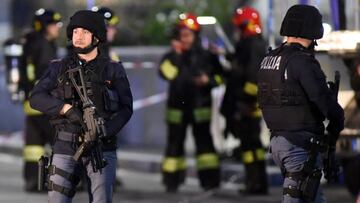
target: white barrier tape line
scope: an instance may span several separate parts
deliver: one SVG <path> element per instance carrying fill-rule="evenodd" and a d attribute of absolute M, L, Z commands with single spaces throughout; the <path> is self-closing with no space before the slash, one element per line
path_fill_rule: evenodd
<path fill-rule="evenodd" d="M 142 69 L 140 68 L 144 69 L 155 68 L 157 67 L 155 62 L 147 61 L 145 61 L 143 62 L 136 63 L 132 62 L 122 62 L 123 65 L 125 69 Z"/>
<path fill-rule="evenodd" d="M 146 98 L 137 100 L 133 102 L 133 110 L 137 110 L 143 108 L 159 103 L 167 99 L 167 93 L 165 92 L 163 93 L 161 93 L 147 97 Z"/>
<path fill-rule="evenodd" d="M 0 165 L 1 163 L 6 164 L 12 164 L 21 165 L 22 163 L 22 157 L 6 153 L 0 153 Z"/>

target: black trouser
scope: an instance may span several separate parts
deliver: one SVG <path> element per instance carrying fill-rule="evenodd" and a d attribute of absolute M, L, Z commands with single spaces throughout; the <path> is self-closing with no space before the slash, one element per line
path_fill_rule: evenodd
<path fill-rule="evenodd" d="M 242 160 L 245 168 L 246 175 L 245 177 L 246 191 L 250 193 L 266 193 L 268 190 L 268 186 L 266 170 L 265 155 L 265 151 L 261 142 L 260 137 L 260 133 L 261 129 L 260 126 L 261 118 L 257 117 L 243 117 L 240 119 L 234 119 L 230 121 L 231 129 L 232 134 L 242 142 L 238 150 L 234 150 L 234 156 Z"/>
<path fill-rule="evenodd" d="M 26 116 L 25 141 L 23 152 L 24 164 L 24 171 L 23 171 L 25 182 L 25 189 L 29 191 L 36 190 L 37 184 L 37 179 L 38 161 L 40 156 L 44 154 L 44 145 L 47 143 L 52 144 L 54 137 L 55 132 L 54 128 L 50 125 L 48 117 L 44 115 L 37 115 L 35 116 Z"/>
<path fill-rule="evenodd" d="M 169 188 L 177 188 L 180 184 L 184 182 L 186 169 L 186 164 L 184 148 L 184 143 L 186 136 L 187 125 L 192 124 L 192 131 L 196 145 L 197 165 L 198 175 L 201 185 L 204 189 L 208 189 L 218 187 L 220 182 L 219 161 L 218 155 L 216 154 L 210 131 L 210 119 L 206 118 L 200 121 L 195 121 L 197 120 L 191 111 L 187 112 L 176 110 L 182 114 L 182 119 L 168 120 L 168 132 L 166 152 L 162 167 L 163 175 L 163 183 Z"/>

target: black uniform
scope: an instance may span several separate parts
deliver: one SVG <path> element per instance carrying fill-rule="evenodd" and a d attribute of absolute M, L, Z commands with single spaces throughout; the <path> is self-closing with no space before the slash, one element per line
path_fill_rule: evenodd
<path fill-rule="evenodd" d="M 100 114 L 106 121 L 105 125 L 108 139 L 104 148 L 106 150 L 116 150 L 116 135 L 128 121 L 132 114 L 132 97 L 125 71 L 121 64 L 122 63 L 110 62 L 108 58 L 98 56 L 97 58 L 83 65 L 85 69 L 85 81 L 92 83 L 93 92 L 90 98 L 94 103 Z M 64 130 L 77 131 L 80 125 L 71 123 L 63 116 L 59 115 L 60 110 L 65 103 L 69 103 L 78 108 L 81 107 L 80 99 L 74 96 L 74 90 L 67 75 L 66 70 L 77 67 L 81 61 L 75 54 L 60 61 L 53 61 L 50 65 L 50 70 L 46 73 L 33 90 L 31 98 L 31 105 L 35 108 L 51 116 L 51 120 L 58 131 Z M 72 143 L 56 140 L 54 147 L 54 153 L 73 155 L 75 149 Z M 106 88 L 109 88 L 119 96 L 115 102 L 122 103 L 115 112 L 108 110 L 111 107 L 107 107 Z"/>
<path fill-rule="evenodd" d="M 213 188 L 219 186 L 219 159 L 214 147 L 210 131 L 211 109 L 211 89 L 222 82 L 221 73 L 221 66 L 216 56 L 207 51 L 203 50 L 200 45 L 195 45 L 192 49 L 182 54 L 177 54 L 173 51 L 166 53 L 160 64 L 160 76 L 169 82 L 169 87 L 167 105 L 166 119 L 168 127 L 168 137 L 164 160 L 162 165 L 163 177 L 163 183 L 170 189 L 176 189 L 185 179 L 186 164 L 184 148 L 184 143 L 187 126 L 191 123 L 196 146 L 197 162 L 198 173 L 201 185 L 205 189 Z M 210 80 L 209 84 L 202 87 L 196 86 L 194 82 L 195 77 L 199 76 L 204 73 L 207 74 Z"/>
<path fill-rule="evenodd" d="M 241 145 L 239 149 L 234 150 L 234 157 L 240 157 L 245 166 L 246 174 L 246 192 L 251 193 L 267 193 L 267 178 L 265 168 L 265 152 L 260 139 L 260 131 L 261 113 L 257 101 L 257 74 L 261 60 L 265 56 L 266 44 L 262 36 L 259 34 L 241 38 L 236 45 L 236 53 L 230 58 L 232 62 L 232 69 L 226 75 L 226 90 L 221 108 L 221 112 L 226 118 L 226 133 L 231 132 L 237 138 L 241 140 Z"/>
<path fill-rule="evenodd" d="M 322 192 L 318 192 L 318 184 L 320 183 L 321 173 L 318 169 L 321 165 L 317 161 L 319 154 L 319 148 L 311 144 L 311 139 L 320 140 L 324 140 L 324 126 L 323 122 L 325 118 L 329 119 L 330 123 L 327 128 L 328 132 L 334 135 L 338 134 L 343 128 L 344 113 L 333 94 L 327 86 L 325 76 L 318 62 L 315 58 L 313 52 L 296 43 L 288 44 L 284 43 L 278 48 L 270 52 L 263 60 L 261 64 L 258 77 L 259 95 L 259 101 L 267 126 L 271 132 L 270 152 L 271 152 L 274 160 L 280 167 L 285 177 L 284 184 L 284 202 L 299 201 L 293 199 L 314 200 L 316 195 L 321 199 Z M 310 187 L 303 188 L 304 179 L 311 176 L 311 183 Z M 308 196 L 303 196 L 305 190 L 310 191 Z"/>
<path fill-rule="evenodd" d="M 323 121 L 327 118 L 333 126 L 341 128 L 343 125 L 343 109 L 340 107 L 326 83 L 326 78 L 312 52 L 303 47 L 299 44 L 284 44 L 280 47 L 270 52 L 266 58 L 262 61 L 259 73 L 259 102 L 267 125 L 273 132 L 278 131 L 291 131 L 306 130 L 317 134 L 322 135 L 324 131 Z M 302 145 L 302 137 L 287 137 L 295 144 Z"/>
<path fill-rule="evenodd" d="M 36 83 L 47 69 L 50 61 L 56 57 L 57 47 L 54 41 L 49 41 L 45 38 L 43 33 L 37 32 L 31 32 L 25 36 L 24 54 L 21 60 L 21 74 L 20 88 L 25 91 L 24 111 L 26 116 L 25 135 L 25 143 L 23 155 L 25 163 L 24 166 L 25 190 L 32 191 L 36 190 L 37 184 L 37 162 L 40 156 L 44 154 L 44 145 L 47 143 L 52 144 L 55 133 L 53 127 L 51 127 L 47 116 L 42 114 L 42 113 L 31 108 L 29 104 L 29 96 L 30 92 Z"/>
<path fill-rule="evenodd" d="M 78 166 L 70 167 L 73 163 L 72 157 L 75 153 L 81 143 L 79 137 L 82 132 L 82 127 L 80 123 L 76 121 L 72 121 L 69 117 L 58 114 L 65 103 L 71 104 L 75 108 L 82 109 L 82 103 L 71 82 L 67 70 L 75 68 L 81 65 L 84 71 L 84 79 L 89 97 L 96 107 L 98 115 L 102 117 L 105 121 L 106 136 L 103 140 L 103 146 L 102 147 L 104 152 L 112 152 L 108 155 L 108 165 L 104 168 L 102 173 L 90 173 L 89 162 L 82 159 L 77 164 L 82 163 L 87 169 L 87 176 L 96 175 L 95 177 L 89 177 L 89 183 L 91 186 L 91 197 L 95 197 L 94 201 L 99 201 L 99 198 L 105 198 L 110 201 L 112 191 L 111 190 L 114 179 L 116 157 L 115 152 L 117 147 L 116 136 L 117 134 L 129 120 L 132 114 L 132 96 L 125 71 L 121 63 L 113 62 L 109 59 L 99 55 L 93 60 L 86 63 L 78 58 L 76 53 L 62 60 L 53 61 L 50 65 L 49 69 L 33 90 L 30 101 L 33 107 L 51 116 L 51 123 L 55 126 L 56 132 L 56 138 L 53 148 L 53 152 L 55 160 L 52 164 L 58 168 L 63 169 L 68 175 L 75 176 L 75 180 L 79 178 L 80 173 L 76 173 Z M 57 186 L 49 189 L 59 193 L 49 192 L 50 199 L 63 198 L 69 200 L 75 193 L 74 189 L 77 181 L 68 179 L 71 184 L 67 185 L 60 179 L 52 174 L 49 179 Z M 58 159 L 64 155 L 71 155 L 69 162 Z M 98 184 L 105 184 L 103 187 L 99 185 L 97 190 L 95 186 Z M 103 180 L 110 181 L 104 183 Z"/>

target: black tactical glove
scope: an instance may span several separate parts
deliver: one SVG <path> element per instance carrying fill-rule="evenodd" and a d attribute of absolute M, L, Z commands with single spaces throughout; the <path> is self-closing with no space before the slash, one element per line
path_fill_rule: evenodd
<path fill-rule="evenodd" d="M 82 112 L 77 108 L 73 107 L 72 107 L 64 114 L 65 116 L 65 117 L 69 119 L 71 123 L 76 124 L 83 126 L 84 125 Z"/>
<path fill-rule="evenodd" d="M 339 134 L 344 128 L 344 123 L 343 121 L 339 121 L 333 122 L 335 121 L 330 121 L 326 128 L 326 129 L 331 137 L 332 142 L 334 142 L 331 144 L 335 144 L 337 139 L 338 139 Z"/>

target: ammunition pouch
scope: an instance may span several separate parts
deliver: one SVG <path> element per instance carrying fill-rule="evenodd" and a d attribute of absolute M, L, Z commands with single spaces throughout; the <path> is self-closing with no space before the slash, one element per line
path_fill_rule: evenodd
<path fill-rule="evenodd" d="M 104 108 L 106 111 L 113 112 L 119 111 L 119 97 L 118 93 L 114 90 L 110 89 L 106 87 L 103 95 L 104 101 Z"/>

